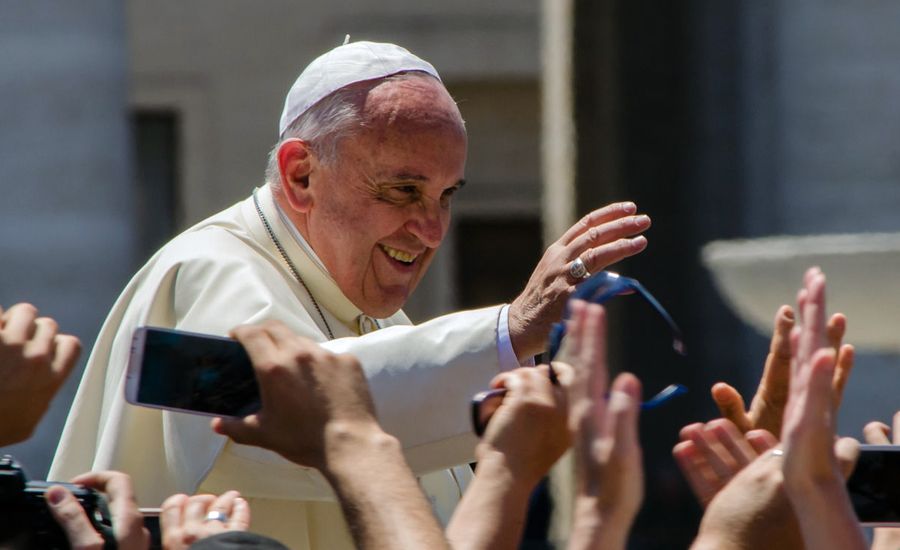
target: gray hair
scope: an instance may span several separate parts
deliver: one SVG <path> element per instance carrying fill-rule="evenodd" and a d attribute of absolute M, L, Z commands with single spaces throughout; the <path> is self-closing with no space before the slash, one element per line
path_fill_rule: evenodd
<path fill-rule="evenodd" d="M 308 143 L 320 162 L 327 165 L 331 164 L 337 160 L 341 142 L 345 138 L 365 127 L 367 123 L 363 114 L 364 103 L 367 93 L 373 88 L 383 82 L 411 78 L 435 78 L 427 73 L 416 71 L 392 75 L 384 78 L 353 84 L 335 91 L 313 105 L 290 124 L 270 151 L 265 172 L 265 180 L 274 189 L 278 189 L 281 183 L 281 177 L 278 161 L 278 152 L 282 144 L 289 139 L 300 139 Z"/>

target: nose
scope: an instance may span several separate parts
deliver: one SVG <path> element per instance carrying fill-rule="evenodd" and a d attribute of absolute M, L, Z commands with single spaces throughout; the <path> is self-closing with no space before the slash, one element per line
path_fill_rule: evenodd
<path fill-rule="evenodd" d="M 421 204 L 416 213 L 408 221 L 406 225 L 406 229 L 426 246 L 430 248 L 437 248 L 442 241 L 446 233 L 449 222 L 449 211 L 441 208 L 439 204 Z"/>

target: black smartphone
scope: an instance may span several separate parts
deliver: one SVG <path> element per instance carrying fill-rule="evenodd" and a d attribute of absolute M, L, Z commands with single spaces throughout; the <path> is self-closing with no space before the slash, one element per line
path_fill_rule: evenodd
<path fill-rule="evenodd" d="M 847 482 L 847 487 L 852 504 L 859 520 L 862 524 L 870 526 L 900 526 L 900 445 L 862 445 L 860 455 L 854 470 Z"/>
<path fill-rule="evenodd" d="M 156 408 L 216 416 L 242 417 L 259 410 L 261 405 L 258 386 L 250 359 L 242 345 L 234 339 L 154 327 L 139 327 L 134 333 L 125 386 L 126 399 L 129 403 Z"/>

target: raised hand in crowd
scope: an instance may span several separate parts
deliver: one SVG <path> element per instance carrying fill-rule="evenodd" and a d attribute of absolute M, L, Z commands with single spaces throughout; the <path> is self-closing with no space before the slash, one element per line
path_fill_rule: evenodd
<path fill-rule="evenodd" d="M 795 312 L 789 305 L 782 305 L 776 313 L 773 333 L 761 380 L 749 409 L 745 410 L 745 403 L 739 392 L 727 383 L 719 382 L 712 387 L 711 394 L 723 417 L 729 419 L 744 433 L 754 429 L 764 429 L 780 438 L 784 408 L 788 397 L 791 359 L 790 334 L 795 325 Z M 854 365 L 854 349 L 852 345 L 842 343 L 848 319 L 842 314 L 837 312 L 829 319 L 826 329 L 827 341 L 837 352 L 837 365 L 833 379 L 835 407 L 839 407 L 845 384 Z"/>
<path fill-rule="evenodd" d="M 447 544 L 429 505 L 404 459 L 398 440 L 382 430 L 378 423 L 366 380 L 358 361 L 350 355 L 336 355 L 295 334 L 282 323 L 271 321 L 258 326 L 241 326 L 232 333 L 245 347 L 253 363 L 260 389 L 262 407 L 259 412 L 241 419 L 213 419 L 213 429 L 239 443 L 267 448 L 298 464 L 316 468 L 327 478 L 336 492 L 356 543 L 359 548 L 445 548 Z"/>
<path fill-rule="evenodd" d="M 474 478 L 457 507 L 446 529 L 447 538 L 454 548 L 479 549 L 518 548 L 522 534 L 530 493 L 569 446 L 571 441 L 568 424 L 566 387 L 572 378 L 570 365 L 559 363 L 554 367 L 562 385 L 551 384 L 547 365 L 521 368 L 498 375 L 492 382 L 492 388 L 505 388 L 507 392 L 501 404 L 493 415 L 475 451 L 477 466 Z"/>
<path fill-rule="evenodd" d="M 80 353 L 80 343 L 76 337 L 58 333 L 57 323 L 49 317 L 38 317 L 38 310 L 30 304 L 19 303 L 4 311 L 0 309 L 0 401 L 0 447 L 23 441 L 29 437 L 46 411 L 52 399 L 74 366 Z"/>
<path fill-rule="evenodd" d="M 167 550 L 185 550 L 199 540 L 220 535 L 224 533 L 246 531 L 250 525 L 250 507 L 237 491 L 229 491 L 218 496 L 207 494 L 190 496 L 182 494 L 173 495 L 162 504 L 160 512 L 160 523 L 163 547 Z"/>
<path fill-rule="evenodd" d="M 894 415 L 891 427 L 881 422 L 874 421 L 866 425 L 864 429 L 864 434 L 865 440 L 868 444 L 879 445 L 900 445 L 900 410 Z M 870 550 L 897 550 L 900 546 L 900 528 L 876 528 L 874 531 L 874 539 Z"/>
<path fill-rule="evenodd" d="M 835 441 L 836 405 L 834 382 L 838 354 L 827 338 L 825 303 L 825 275 L 817 268 L 810 268 L 804 278 L 804 285 L 798 295 L 798 307 L 802 326 L 792 330 L 791 340 L 793 356 L 789 395 L 785 409 L 782 433 L 784 487 L 797 518 L 806 547 L 826 550 L 830 548 L 848 550 L 865 548 L 865 543 L 845 487 L 845 476 L 834 449 L 836 445 L 850 455 L 858 448 L 858 442 L 848 438 Z"/>
<path fill-rule="evenodd" d="M 577 302 L 572 305 L 573 320 L 568 338 L 569 343 L 560 355 L 573 366 L 574 380 L 569 384 L 570 424 L 574 433 L 574 449 L 576 488 L 572 528 L 568 548 L 573 549 L 603 548 L 608 549 L 625 548 L 629 532 L 642 502 L 644 485 L 638 427 L 641 392 L 640 381 L 630 373 L 623 373 L 617 376 L 607 394 L 608 376 L 606 353 L 606 318 L 604 309 L 600 305 Z"/>
<path fill-rule="evenodd" d="M 522 292 L 509 306 L 509 328 L 512 345 L 519 358 L 531 357 L 544 351 L 551 325 L 560 319 L 565 305 L 577 282 L 588 273 L 596 273 L 621 260 L 639 253 L 647 247 L 647 239 L 640 234 L 649 228 L 652 223 L 647 215 L 638 215 L 636 205 L 630 201 L 611 204 L 590 212 L 577 222 L 546 250 Z"/>
<path fill-rule="evenodd" d="M 111 517 L 114 537 L 118 550 L 146 550 L 150 544 L 149 534 L 143 523 L 143 517 L 137 506 L 130 477 L 124 473 L 112 471 L 86 473 L 73 479 L 71 483 L 76 483 L 103 493 L 106 497 Z M 55 485 L 47 489 L 45 496 L 51 515 L 62 528 L 73 549 L 81 550 L 104 549 L 104 540 L 89 520 L 83 508 L 74 495 L 63 486 Z"/>

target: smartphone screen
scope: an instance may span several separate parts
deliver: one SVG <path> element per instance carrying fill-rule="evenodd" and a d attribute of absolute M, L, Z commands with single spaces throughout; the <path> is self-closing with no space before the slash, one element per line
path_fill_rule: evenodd
<path fill-rule="evenodd" d="M 883 525 L 900 525 L 900 446 L 862 445 L 860 455 L 854 470 L 847 482 L 847 488 L 854 508 L 860 523 L 874 526 Z"/>
<path fill-rule="evenodd" d="M 140 327 L 135 332 L 126 383 L 126 397 L 129 402 L 139 405 L 218 416 L 244 416 L 260 409 L 259 392 L 251 362 L 242 345 L 233 339 L 152 327 Z"/>

